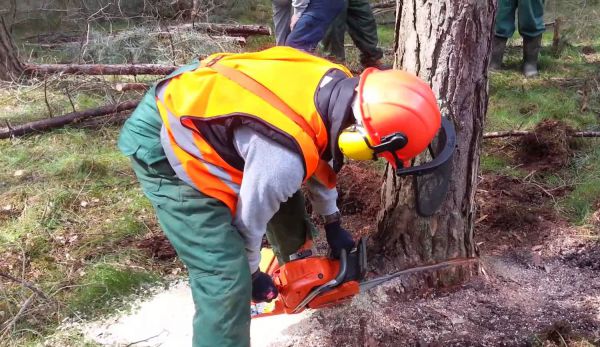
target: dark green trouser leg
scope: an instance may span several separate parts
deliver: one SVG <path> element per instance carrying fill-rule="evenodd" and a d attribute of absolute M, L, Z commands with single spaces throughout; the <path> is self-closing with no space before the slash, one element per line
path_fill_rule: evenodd
<path fill-rule="evenodd" d="M 543 18 L 544 6 L 545 0 L 499 0 L 496 21 L 495 32 L 498 37 L 510 38 L 514 34 L 515 28 L 515 14 L 518 13 L 518 17 L 519 31 L 522 36 L 535 37 L 541 34 L 545 31 L 545 27 Z"/>
<path fill-rule="evenodd" d="M 370 5 L 367 0 L 346 0 L 345 8 L 335 20 L 330 27 L 323 41 L 324 49 L 327 55 L 334 57 L 335 60 L 341 62 L 345 61 L 344 39 L 346 28 L 355 45 L 360 50 L 360 60 L 363 64 L 376 61 L 383 57 L 383 51 L 378 46 L 377 25 Z"/>
<path fill-rule="evenodd" d="M 545 0 L 519 0 L 518 11 L 518 24 L 520 36 L 536 37 L 542 34 L 545 30 L 544 17 L 544 6 Z"/>
<path fill-rule="evenodd" d="M 299 191 L 287 201 L 281 204 L 279 211 L 273 217 L 269 223 L 267 229 L 267 237 L 280 263 L 284 263 L 289 261 L 289 256 L 299 250 L 302 245 L 306 242 L 307 238 L 314 238 L 316 230 L 305 210 L 305 201 L 302 192 Z"/>
<path fill-rule="evenodd" d="M 230 211 L 224 204 L 199 192 L 176 177 L 168 162 L 164 159 L 150 166 L 132 156 L 132 165 L 146 195 L 151 201 L 156 211 L 161 227 L 188 269 L 191 288 L 196 310 L 193 321 L 193 347 L 209 347 L 220 346 L 243 347 L 250 346 L 250 317 L 251 283 L 248 263 L 243 240 L 236 228 L 231 225 L 232 217 Z"/>
<path fill-rule="evenodd" d="M 498 0 L 498 7 L 496 16 L 495 31 L 496 36 L 506 38 L 510 38 L 514 34 L 515 28 L 515 15 L 517 7 L 518 1 L 516 0 Z"/>
<path fill-rule="evenodd" d="M 377 25 L 370 4 L 368 0 L 349 0 L 347 18 L 346 22 L 348 27 L 348 32 L 354 43 L 360 52 L 360 60 L 363 65 L 367 65 L 380 59 L 383 57 L 383 51 L 378 46 L 378 40 Z"/>

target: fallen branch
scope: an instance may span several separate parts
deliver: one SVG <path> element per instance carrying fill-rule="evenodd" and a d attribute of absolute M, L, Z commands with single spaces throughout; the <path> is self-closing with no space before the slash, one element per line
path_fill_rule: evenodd
<path fill-rule="evenodd" d="M 33 302 L 36 295 L 36 293 L 32 293 L 24 303 L 14 317 L 3 324 L 4 325 L 2 333 L 0 340 L 3 340 L 14 327 L 19 320 L 27 311 Z"/>
<path fill-rule="evenodd" d="M 531 135 L 535 133 L 531 131 L 504 131 L 500 132 L 492 132 L 484 133 L 483 136 L 484 139 L 494 138 L 513 137 L 517 137 Z M 574 132 L 568 133 L 568 136 L 573 137 L 600 137 L 600 131 L 580 131 L 578 132 Z"/>
<path fill-rule="evenodd" d="M 183 24 L 169 27 L 173 30 L 190 29 L 198 31 L 205 32 L 209 34 L 213 34 L 231 36 L 245 37 L 257 35 L 271 36 L 271 31 L 270 27 L 262 25 L 249 25 L 227 24 L 199 23 L 195 23 L 193 24 Z"/>
<path fill-rule="evenodd" d="M 47 301 L 50 301 L 50 299 L 44 292 L 39 289 L 33 284 L 30 282 L 23 279 L 20 279 L 11 275 L 6 273 L 0 272 L 0 277 L 3 277 L 14 282 L 18 283 L 27 288 Z"/>
<path fill-rule="evenodd" d="M 396 6 L 396 2 L 395 0 L 393 1 L 384 1 L 377 3 L 373 4 L 371 7 L 374 9 L 382 9 L 394 7 Z"/>
<path fill-rule="evenodd" d="M 124 112 L 120 112 L 122 113 L 107 115 L 108 116 L 96 117 L 92 118 L 77 124 L 77 128 L 98 129 L 103 128 L 109 126 L 121 125 L 130 117 L 130 113 Z"/>
<path fill-rule="evenodd" d="M 112 88 L 119 92 L 130 91 L 134 90 L 137 91 L 145 91 L 149 89 L 151 85 L 144 83 L 118 83 Z"/>
<path fill-rule="evenodd" d="M 57 117 L 35 121 L 16 126 L 0 129 L 0 139 L 5 139 L 11 137 L 15 137 L 36 132 L 45 131 L 63 126 L 69 124 L 79 122 L 89 118 L 107 115 L 133 109 L 138 105 L 139 101 L 128 101 L 117 104 L 105 106 L 99 108 L 70 113 Z"/>
<path fill-rule="evenodd" d="M 168 75 L 178 67 L 174 66 L 155 64 L 115 64 L 111 65 L 99 64 L 24 64 L 24 73 L 32 75 L 67 74 L 92 75 Z"/>
<path fill-rule="evenodd" d="M 247 39 L 243 36 L 238 36 L 216 35 L 208 35 L 209 38 L 217 42 L 222 43 L 233 43 L 243 47 L 247 44 Z M 179 26 L 175 27 L 166 27 L 167 31 L 163 31 L 151 33 L 148 35 L 156 35 L 160 39 L 170 39 L 174 33 L 179 32 Z M 189 25 L 186 29 L 193 29 Z"/>

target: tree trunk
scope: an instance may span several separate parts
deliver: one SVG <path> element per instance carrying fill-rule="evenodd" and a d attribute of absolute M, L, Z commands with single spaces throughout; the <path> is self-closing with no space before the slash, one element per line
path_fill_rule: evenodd
<path fill-rule="evenodd" d="M 18 78 L 23 73 L 23 67 L 18 57 L 18 53 L 10 34 L 5 24 L 4 19 L 0 16 L 0 80 L 10 81 Z"/>
<path fill-rule="evenodd" d="M 388 260 L 381 266 L 388 271 L 394 269 L 438 262 L 453 258 L 476 256 L 473 234 L 475 206 L 474 202 L 484 119 L 488 103 L 488 78 L 487 74 L 489 55 L 491 49 L 492 27 L 495 10 L 495 0 L 466 0 L 462 1 L 446 0 L 399 0 L 397 5 L 395 63 L 396 68 L 413 72 L 429 83 L 439 100 L 442 114 L 454 122 L 457 133 L 457 146 L 453 159 L 453 174 L 445 200 L 436 214 L 431 217 L 421 217 L 416 213 L 414 178 L 397 178 L 389 166 L 385 173 L 382 194 L 382 208 L 378 216 L 378 229 L 373 238 L 374 250 Z M 467 279 L 471 274 L 472 270 L 459 269 L 438 274 L 437 284 L 450 284 Z M 436 278 L 428 285 L 436 285 Z"/>

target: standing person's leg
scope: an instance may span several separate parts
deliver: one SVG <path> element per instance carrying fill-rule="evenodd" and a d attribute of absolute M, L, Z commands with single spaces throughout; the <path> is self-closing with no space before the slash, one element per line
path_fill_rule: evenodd
<path fill-rule="evenodd" d="M 344 0 L 311 0 L 309 5 L 303 13 L 291 32 L 286 41 L 286 45 L 309 52 L 313 52 L 319 42 L 324 36 L 326 31 L 331 23 L 336 17 L 342 9 L 344 4 Z"/>
<path fill-rule="evenodd" d="M 495 31 L 496 36 L 509 39 L 508 38 L 512 37 L 515 31 L 515 15 L 517 8 L 518 0 L 498 0 L 498 8 L 496 16 Z"/>
<path fill-rule="evenodd" d="M 544 16 L 544 10 L 545 0 L 518 0 L 518 24 L 520 36 L 535 37 L 542 35 L 545 31 Z"/>
<path fill-rule="evenodd" d="M 285 45 L 286 40 L 290 32 L 290 25 L 292 13 L 292 0 L 272 0 L 273 16 L 275 36 L 277 45 Z"/>
<path fill-rule="evenodd" d="M 541 48 L 542 35 L 545 30 L 543 15 L 544 11 L 544 0 L 519 0 L 518 9 L 518 16 L 519 32 L 523 38 L 523 74 L 527 77 L 533 77 L 538 75 L 538 59 Z"/>
<path fill-rule="evenodd" d="M 285 202 L 281 204 L 280 208 L 270 221 L 267 227 L 267 237 L 280 264 L 290 261 L 289 256 L 299 250 L 305 243 L 308 239 L 312 239 L 316 232 L 315 228 L 306 212 L 305 205 L 305 200 L 301 191 L 299 191 Z"/>
<path fill-rule="evenodd" d="M 230 211 L 222 202 L 201 193 L 177 178 L 169 163 L 165 160 L 149 165 L 138 159 L 133 155 L 132 165 L 146 196 L 150 199 L 156 211 L 161 227 L 189 271 L 189 279 L 196 310 L 193 321 L 193 347 L 215 346 L 250 347 L 250 318 L 251 278 L 243 240 L 240 234 L 231 224 L 232 218 Z"/>
<path fill-rule="evenodd" d="M 495 36 L 493 42 L 492 53 L 490 63 L 490 70 L 500 70 L 507 41 L 514 34 L 515 28 L 515 14 L 517 7 L 517 0 L 498 0 L 498 8 L 496 16 L 495 31 Z"/>
<path fill-rule="evenodd" d="M 332 23 L 326 33 L 322 41 L 324 53 L 329 58 L 339 63 L 343 63 L 345 60 L 345 50 L 344 45 L 345 37 L 347 16 L 348 0 L 345 0 L 343 9 L 342 10 Z"/>
<path fill-rule="evenodd" d="M 377 24 L 369 1 L 365 0 L 349 0 L 347 20 L 348 30 L 349 34 L 355 45 L 360 50 L 360 62 L 365 67 L 381 67 L 380 61 L 383 57 L 383 52 L 378 46 L 378 41 Z"/>

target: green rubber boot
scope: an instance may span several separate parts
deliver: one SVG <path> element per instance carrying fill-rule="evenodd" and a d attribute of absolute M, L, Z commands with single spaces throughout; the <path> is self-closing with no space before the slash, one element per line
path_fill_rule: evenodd
<path fill-rule="evenodd" d="M 491 59 L 489 68 L 493 71 L 497 71 L 501 69 L 502 62 L 507 42 L 507 38 L 500 37 L 498 36 L 494 36 L 493 43 Z"/>
<path fill-rule="evenodd" d="M 525 77 L 529 78 L 534 77 L 538 75 L 538 59 L 541 48 L 542 35 L 538 35 L 537 37 L 532 37 L 523 36 L 523 62 L 522 71 Z"/>

